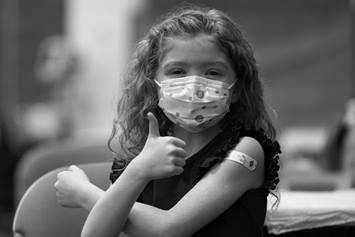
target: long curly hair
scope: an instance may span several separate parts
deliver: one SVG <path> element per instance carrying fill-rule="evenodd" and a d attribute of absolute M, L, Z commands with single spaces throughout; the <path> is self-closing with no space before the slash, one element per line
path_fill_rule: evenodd
<path fill-rule="evenodd" d="M 114 122 L 113 131 L 108 143 L 111 150 L 113 140 L 117 138 L 120 152 L 115 155 L 116 162 L 124 166 L 142 150 L 148 135 L 148 124 L 146 114 L 150 111 L 154 113 L 158 120 L 161 134 L 166 136 L 171 130 L 172 124 L 158 106 L 158 88 L 154 81 L 164 48 L 164 41 L 169 37 L 193 37 L 199 34 L 206 34 L 213 37 L 220 48 L 231 60 L 238 79 L 233 89 L 233 94 L 237 95 L 238 100 L 230 105 L 230 111 L 220 123 L 221 129 L 228 129 L 229 121 L 240 120 L 248 129 L 262 129 L 270 138 L 274 139 L 276 132 L 263 98 L 263 86 L 259 76 L 257 67 L 252 48 L 235 23 L 224 12 L 214 9 L 204 8 L 197 6 L 188 6 L 172 12 L 166 15 L 161 22 L 152 27 L 146 35 L 138 44 L 127 73 L 124 78 L 123 94 L 117 106 L 117 116 Z"/>

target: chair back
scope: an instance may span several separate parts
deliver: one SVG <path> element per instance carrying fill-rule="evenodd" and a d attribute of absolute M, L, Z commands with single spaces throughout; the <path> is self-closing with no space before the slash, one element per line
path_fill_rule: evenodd
<path fill-rule="evenodd" d="M 66 168 L 62 167 L 49 172 L 41 177 L 30 186 L 23 196 L 16 210 L 13 222 L 13 230 L 14 236 L 19 237 L 76 237 L 80 236 L 82 228 L 88 214 L 88 211 L 80 208 L 66 208 L 59 205 L 56 198 L 54 184 L 56 181 L 58 173 Z M 110 183 L 109 178 L 109 173 L 111 169 L 111 162 L 102 162 L 100 163 L 94 163 L 78 165 L 88 176 L 92 183 L 105 190 L 109 187 Z"/>
<path fill-rule="evenodd" d="M 112 161 L 112 155 L 108 148 L 104 139 L 92 139 L 94 140 L 87 139 L 72 138 L 64 140 L 43 144 L 28 151 L 21 159 L 15 170 L 15 175 L 14 186 L 15 190 L 14 197 L 14 203 L 17 205 L 22 196 L 30 185 L 40 177 L 46 173 L 57 168 L 67 166 L 74 164 L 88 163 L 105 162 Z"/>

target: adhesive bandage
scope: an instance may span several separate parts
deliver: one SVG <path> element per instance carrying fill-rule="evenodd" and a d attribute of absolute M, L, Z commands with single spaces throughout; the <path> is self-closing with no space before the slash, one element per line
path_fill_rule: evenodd
<path fill-rule="evenodd" d="M 253 171 L 255 170 L 257 165 L 257 161 L 251 157 L 244 153 L 236 150 L 234 150 L 230 152 L 226 159 L 236 162 L 240 164 L 241 164 L 248 169 L 248 170 Z"/>

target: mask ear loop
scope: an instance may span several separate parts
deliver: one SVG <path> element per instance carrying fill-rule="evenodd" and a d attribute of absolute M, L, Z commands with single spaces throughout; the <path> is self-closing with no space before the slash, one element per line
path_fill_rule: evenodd
<path fill-rule="evenodd" d="M 227 89 L 229 90 L 235 85 L 237 81 L 236 80 L 230 85 L 229 85 Z"/>
<path fill-rule="evenodd" d="M 153 81 L 161 88 L 161 83 L 156 80 Z"/>
<path fill-rule="evenodd" d="M 230 90 L 232 89 L 237 82 L 237 80 L 236 80 L 230 85 L 229 85 L 227 89 Z M 233 99 L 235 95 L 234 96 L 233 91 L 230 96 L 230 103 L 234 102 L 233 101 Z"/>

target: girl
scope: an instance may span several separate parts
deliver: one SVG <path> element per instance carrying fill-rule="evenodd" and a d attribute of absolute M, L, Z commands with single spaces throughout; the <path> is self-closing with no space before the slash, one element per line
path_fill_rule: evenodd
<path fill-rule="evenodd" d="M 91 210 L 83 228 L 82 236 L 117 236 L 122 232 L 132 236 L 262 236 L 268 193 L 275 189 L 278 182 L 278 162 L 279 146 L 275 140 L 275 131 L 263 100 L 262 87 L 251 48 L 235 24 L 222 11 L 193 7 L 172 12 L 160 23 L 153 27 L 138 45 L 131 68 L 125 79 L 124 95 L 118 104 L 117 113 L 118 117 L 110 144 L 118 131 L 119 148 L 110 176 L 113 184 L 105 193 L 89 182 L 84 173 L 76 167 L 59 174 L 56 185 L 58 200 L 64 206 L 81 206 Z"/>

